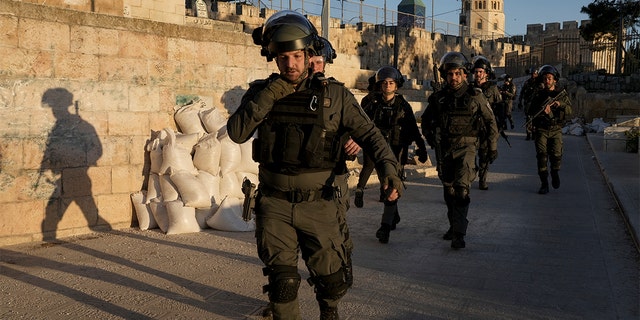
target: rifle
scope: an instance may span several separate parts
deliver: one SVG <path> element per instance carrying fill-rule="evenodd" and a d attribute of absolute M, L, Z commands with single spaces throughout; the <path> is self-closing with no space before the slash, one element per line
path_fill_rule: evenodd
<path fill-rule="evenodd" d="M 244 177 L 242 184 L 242 191 L 245 196 L 243 204 L 242 213 L 242 217 L 244 221 L 249 221 L 252 217 L 252 213 L 255 209 L 255 205 L 256 185 L 250 181 L 247 177 Z"/>
<path fill-rule="evenodd" d="M 512 147 L 510 143 L 509 139 L 504 130 L 500 130 L 499 132 L 500 134 L 504 139 L 507 143 L 510 148 Z"/>
<path fill-rule="evenodd" d="M 529 120 L 521 127 L 528 127 L 532 121 L 542 113 L 547 107 L 548 106 L 561 99 L 563 99 L 567 97 L 567 93 L 565 89 L 564 89 L 554 97 L 549 97 L 544 101 L 543 106 L 537 113 L 529 118 Z"/>

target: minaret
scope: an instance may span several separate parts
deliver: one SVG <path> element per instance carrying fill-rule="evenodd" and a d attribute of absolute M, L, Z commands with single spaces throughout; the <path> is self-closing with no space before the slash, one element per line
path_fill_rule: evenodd
<path fill-rule="evenodd" d="M 505 25 L 504 4 L 504 0 L 462 0 L 462 12 L 460 18 L 460 24 L 465 25 L 464 36 L 469 36 L 473 38 L 490 39 L 501 38 L 505 36 Z"/>

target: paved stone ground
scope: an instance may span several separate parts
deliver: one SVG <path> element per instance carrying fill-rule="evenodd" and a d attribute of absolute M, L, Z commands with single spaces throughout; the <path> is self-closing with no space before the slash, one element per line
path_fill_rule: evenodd
<path fill-rule="evenodd" d="M 491 167 L 490 189 L 484 192 L 473 186 L 466 249 L 455 251 L 441 237 L 447 226 L 441 185 L 431 169 L 425 177 L 423 168 L 409 168 L 406 190 L 400 204 L 401 221 L 387 244 L 380 244 L 374 235 L 380 221 L 382 206 L 377 200 L 377 181 L 374 176 L 365 194 L 365 208 L 351 208 L 348 218 L 355 245 L 354 260 L 355 284 L 340 304 L 341 319 L 638 319 L 640 262 L 637 251 L 586 137 L 565 136 L 565 153 L 561 188 L 539 196 L 533 142 L 525 141 L 523 132 L 510 133 L 513 148 L 500 141 L 499 158 Z M 258 319 L 267 301 L 260 288 L 266 281 L 261 272 L 262 264 L 256 256 L 253 234 L 207 230 L 197 233 L 167 236 L 156 230 L 146 231 L 128 229 L 64 239 L 58 244 L 33 243 L 0 248 L 0 319 Z M 318 319 L 318 312 L 311 288 L 303 283 L 299 292 L 303 319 Z M 308 276 L 301 262 L 300 271 L 304 279 Z"/>

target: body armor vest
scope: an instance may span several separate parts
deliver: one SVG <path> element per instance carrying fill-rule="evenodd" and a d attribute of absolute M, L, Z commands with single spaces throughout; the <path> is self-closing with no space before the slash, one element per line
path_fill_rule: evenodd
<path fill-rule="evenodd" d="M 258 129 L 258 136 L 253 143 L 253 160 L 273 170 L 279 170 L 288 168 L 307 169 L 333 169 L 340 158 L 341 147 L 339 137 L 336 132 L 327 131 L 324 124 L 324 114 L 322 105 L 324 88 L 319 89 L 307 89 L 295 92 L 277 101 L 265 120 Z"/>
<path fill-rule="evenodd" d="M 397 95 L 394 99 L 394 103 L 390 104 L 382 101 L 379 97 L 373 101 L 374 105 L 373 116 L 373 121 L 376 126 L 384 136 L 389 145 L 395 146 L 400 144 L 400 134 L 401 130 L 400 119 L 404 116 L 402 106 L 397 103 Z"/>
<path fill-rule="evenodd" d="M 476 114 L 476 109 L 471 106 L 471 95 L 478 93 L 468 91 L 476 89 L 470 87 L 462 96 L 458 97 L 451 95 L 445 96 L 441 105 L 442 110 L 441 114 L 443 118 L 441 122 L 444 126 L 446 134 L 449 138 L 463 136 L 470 136 L 477 137 L 478 133 L 478 126 Z"/>

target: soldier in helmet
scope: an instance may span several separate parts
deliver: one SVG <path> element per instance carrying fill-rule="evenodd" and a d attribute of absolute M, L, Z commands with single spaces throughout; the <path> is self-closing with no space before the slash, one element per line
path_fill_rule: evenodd
<path fill-rule="evenodd" d="M 479 89 L 483 93 L 490 105 L 494 115 L 499 131 L 504 130 L 505 123 L 502 97 L 496 83 L 492 81 L 495 76 L 488 59 L 483 56 L 476 56 L 473 60 L 474 87 Z M 479 190 L 488 190 L 487 179 L 490 161 L 489 152 L 489 133 L 487 129 L 480 125 L 480 145 L 478 151 L 478 161 L 477 165 L 479 180 Z"/>
<path fill-rule="evenodd" d="M 353 243 L 350 237 L 348 225 L 346 219 L 346 215 L 349 208 L 349 204 L 350 198 L 348 180 L 348 170 L 345 162 L 340 162 L 345 165 L 341 168 L 336 168 L 336 183 L 341 190 L 341 198 L 338 202 L 339 206 L 341 229 L 344 237 L 345 247 L 347 255 L 347 263 L 343 266 L 345 273 L 345 279 L 350 287 L 353 283 L 353 272 L 351 254 L 353 250 Z M 325 74 L 325 69 L 327 64 L 332 64 L 337 55 L 332 45 L 326 38 L 320 37 L 320 48 L 316 48 L 315 53 L 309 58 L 310 66 L 309 74 L 312 76 L 317 73 Z M 352 139 L 347 134 L 343 137 L 346 141 L 343 146 L 346 160 L 351 161 L 355 160 L 357 155 L 361 151 L 361 147 Z"/>
<path fill-rule="evenodd" d="M 467 74 L 471 68 L 465 56 L 458 52 L 449 52 L 442 57 L 439 70 L 440 74 L 446 81 L 443 89 L 432 94 L 430 102 L 422 116 L 422 131 L 427 140 L 436 151 L 436 157 L 439 164 L 438 174 L 443 184 L 444 197 L 447 207 L 447 215 L 450 226 L 448 231 L 443 235 L 443 239 L 451 241 L 451 247 L 455 249 L 465 248 L 466 244 L 464 238 L 466 234 L 468 223 L 467 217 L 470 203 L 470 186 L 475 176 L 474 170 L 476 153 L 479 142 L 479 131 L 481 126 L 487 127 L 487 131 L 489 151 L 488 155 L 491 162 L 497 158 L 497 148 L 498 130 L 495 119 L 484 95 L 475 89 L 467 83 Z"/>
<path fill-rule="evenodd" d="M 509 74 L 505 74 L 503 78 L 503 84 L 499 88 L 505 108 L 505 118 L 509 120 L 510 125 L 511 129 L 515 128 L 513 119 L 512 117 L 513 101 L 516 95 L 516 90 L 517 90 L 512 78 Z"/>
<path fill-rule="evenodd" d="M 404 79 L 399 70 L 390 66 L 386 66 L 379 69 L 375 74 L 376 86 L 380 89 L 363 102 L 362 107 L 377 127 L 382 132 L 400 164 L 401 168 L 406 164 L 407 160 L 408 147 L 415 142 L 417 147 L 415 152 L 421 162 L 426 162 L 428 156 L 425 143 L 421 135 L 412 109 L 408 102 L 397 91 L 404 84 Z M 384 193 L 381 189 L 381 199 L 384 203 L 384 209 L 380 228 L 375 234 L 381 243 L 388 243 L 390 232 L 400 220 L 396 201 L 387 201 L 384 197 Z M 360 173 L 356 191 L 355 206 L 363 207 L 363 191 L 374 168 L 374 162 L 366 154 L 363 159 L 363 167 Z"/>
<path fill-rule="evenodd" d="M 538 76 L 538 72 L 537 68 L 532 67 L 528 72 L 530 74 L 530 78 L 526 80 L 522 87 L 522 89 L 518 99 L 519 99 L 518 107 L 527 115 L 531 99 L 535 92 L 539 89 L 540 83 L 536 79 Z M 532 131 L 530 126 L 525 127 L 526 133 L 526 140 L 531 140 L 532 135 Z M 526 118 L 527 122 L 530 120 L 528 116 Z"/>
<path fill-rule="evenodd" d="M 530 105 L 527 111 L 527 115 L 532 119 L 531 122 L 534 129 L 533 134 L 536 149 L 537 169 L 541 184 L 538 194 L 545 194 L 549 192 L 548 178 L 549 174 L 548 166 L 550 166 L 551 181 L 553 189 L 558 189 L 560 185 L 559 171 L 561 166 L 562 153 L 563 149 L 562 132 L 562 126 L 571 113 L 571 102 L 567 95 L 559 95 L 562 91 L 557 86 L 560 75 L 556 68 L 550 65 L 543 65 L 538 71 L 538 78 L 541 85 L 541 89 L 536 91 L 531 99 Z M 550 99 L 554 101 L 550 103 Z"/>
<path fill-rule="evenodd" d="M 244 143 L 256 134 L 253 144 L 253 159 L 259 163 L 259 184 L 255 207 L 257 252 L 265 266 L 263 270 L 269 281 L 264 289 L 268 294 L 274 319 L 301 319 L 297 294 L 301 281 L 298 269 L 298 256 L 300 252 L 310 275 L 308 282 L 313 285 L 320 308 L 320 319 L 338 319 L 338 303 L 348 289 L 344 268 L 346 256 L 345 247 L 340 228 L 339 205 L 341 190 L 335 184 L 336 169 L 344 166 L 342 138 L 347 133 L 374 159 L 383 179 L 389 201 L 397 200 L 400 196 L 402 182 L 397 174 L 397 162 L 381 133 L 368 118 L 351 93 L 340 82 L 315 75 L 308 77 L 310 53 L 320 46 L 316 28 L 302 15 L 293 11 L 281 11 L 268 18 L 264 25 L 253 31 L 254 42 L 262 47 L 262 54 L 270 61 L 274 59 L 280 72 L 265 79 L 251 83 L 238 108 L 228 119 L 227 126 L 229 137 L 237 143 Z"/>

